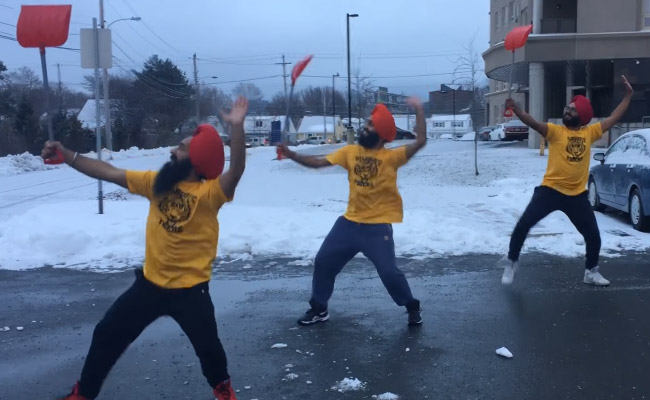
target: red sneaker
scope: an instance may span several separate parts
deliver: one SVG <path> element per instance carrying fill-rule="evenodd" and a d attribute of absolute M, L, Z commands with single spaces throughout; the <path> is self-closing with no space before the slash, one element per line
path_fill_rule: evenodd
<path fill-rule="evenodd" d="M 232 388 L 230 379 L 222 382 L 214 388 L 213 392 L 217 400 L 237 400 L 234 389 Z"/>
<path fill-rule="evenodd" d="M 91 400 L 79 394 L 79 383 L 77 382 L 74 386 L 71 393 L 68 395 L 57 400 Z"/>

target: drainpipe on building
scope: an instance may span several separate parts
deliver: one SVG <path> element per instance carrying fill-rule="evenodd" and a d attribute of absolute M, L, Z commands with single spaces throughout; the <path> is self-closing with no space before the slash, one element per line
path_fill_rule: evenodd
<path fill-rule="evenodd" d="M 543 63 L 530 63 L 529 68 L 529 97 L 530 103 L 529 114 L 538 121 L 546 121 L 544 105 L 545 101 L 544 90 L 544 67 Z M 533 35 L 541 34 L 541 24 L 543 9 L 542 0 L 533 0 Z M 539 133 L 530 129 L 528 144 L 529 148 L 540 148 L 540 154 L 543 155 L 543 139 Z"/>

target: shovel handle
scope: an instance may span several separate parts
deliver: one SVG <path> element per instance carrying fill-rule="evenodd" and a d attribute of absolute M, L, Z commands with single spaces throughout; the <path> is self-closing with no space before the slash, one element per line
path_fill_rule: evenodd
<path fill-rule="evenodd" d="M 44 164 L 49 165 L 55 165 L 62 164 L 64 161 L 64 157 L 62 152 L 58 149 L 57 148 L 55 156 L 48 158 L 44 160 Z"/>

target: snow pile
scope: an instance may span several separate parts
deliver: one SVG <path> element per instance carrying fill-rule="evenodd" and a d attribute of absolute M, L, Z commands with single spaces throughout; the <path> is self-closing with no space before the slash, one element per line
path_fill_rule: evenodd
<path fill-rule="evenodd" d="M 390 392 L 388 392 L 378 395 L 373 395 L 372 398 L 378 400 L 399 400 L 400 398 L 399 396 L 395 394 Z"/>
<path fill-rule="evenodd" d="M 35 171 L 42 171 L 59 168 L 61 166 L 53 165 L 48 165 L 44 164 L 43 159 L 39 156 L 35 156 L 27 152 L 17 155 L 11 155 L 3 157 L 0 157 L 0 177 L 5 176 L 12 176 Z"/>
<path fill-rule="evenodd" d="M 334 385 L 331 389 L 343 393 L 343 392 L 354 391 L 365 390 L 366 386 L 366 383 L 361 381 L 356 378 L 345 378 Z"/>

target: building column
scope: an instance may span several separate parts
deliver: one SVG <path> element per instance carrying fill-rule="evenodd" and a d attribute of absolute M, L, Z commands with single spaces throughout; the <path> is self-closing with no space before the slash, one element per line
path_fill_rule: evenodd
<path fill-rule="evenodd" d="M 529 70 L 529 97 L 530 105 L 529 114 L 538 121 L 542 122 L 546 122 L 545 107 L 545 96 L 544 89 L 545 85 L 544 78 L 544 65 L 541 63 L 530 63 Z M 538 132 L 531 129 L 530 128 L 529 133 L 528 148 L 540 148 L 540 139 L 541 137 Z"/>

